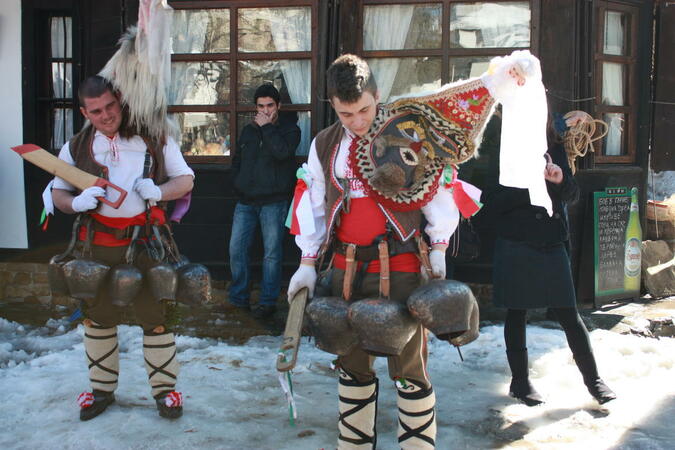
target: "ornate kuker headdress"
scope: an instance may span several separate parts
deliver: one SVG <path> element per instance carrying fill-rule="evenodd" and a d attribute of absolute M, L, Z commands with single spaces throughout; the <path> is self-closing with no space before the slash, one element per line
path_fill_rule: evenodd
<path fill-rule="evenodd" d="M 356 177 L 363 182 L 367 194 L 384 206 L 393 210 L 404 211 L 419 209 L 431 200 L 438 187 L 438 182 L 446 165 L 457 165 L 473 157 L 481 141 L 483 132 L 497 102 L 508 104 L 521 100 L 521 92 L 531 88 L 520 88 L 515 79 L 507 73 L 509 68 L 514 68 L 531 82 L 530 77 L 538 75 L 540 84 L 541 75 L 527 69 L 538 65 L 536 58 L 527 52 L 515 52 L 510 57 L 494 58 L 488 71 L 479 78 L 461 81 L 443 86 L 435 92 L 401 98 L 387 104 L 381 105 L 368 133 L 352 143 L 349 162 Z M 529 111 L 527 101 L 523 98 L 525 113 L 514 114 L 518 123 L 527 123 Z M 531 108 L 532 112 L 540 116 L 540 108 Z M 526 146 L 528 137 L 524 135 L 522 144 Z M 544 97 L 544 125 L 546 115 Z M 544 141 L 543 152 L 547 149 Z"/>
<path fill-rule="evenodd" d="M 368 194 L 386 207 L 403 211 L 421 208 L 432 198 L 438 186 L 438 181 L 446 164 L 459 164 L 471 158 L 479 145 L 483 130 L 494 109 L 495 101 L 480 78 L 444 86 L 436 92 L 419 96 L 402 98 L 381 106 L 367 135 L 353 143 L 350 153 L 350 163 L 355 174 L 363 183 Z"/>

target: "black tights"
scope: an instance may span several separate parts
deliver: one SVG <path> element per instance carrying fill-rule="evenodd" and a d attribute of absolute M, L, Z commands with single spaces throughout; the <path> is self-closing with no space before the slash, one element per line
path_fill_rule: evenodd
<path fill-rule="evenodd" d="M 565 308 L 551 308 L 548 310 L 554 314 L 566 334 L 568 344 L 572 352 L 575 357 L 592 353 L 589 336 L 588 332 L 575 307 L 569 307 Z M 524 351 L 527 347 L 526 342 L 526 309 L 508 309 L 505 322 L 504 333 L 505 342 L 507 351 L 512 352 Z"/>

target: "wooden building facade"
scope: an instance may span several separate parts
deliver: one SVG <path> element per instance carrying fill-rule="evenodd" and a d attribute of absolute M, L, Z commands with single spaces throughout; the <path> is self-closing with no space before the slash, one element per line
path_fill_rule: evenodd
<path fill-rule="evenodd" d="M 592 263 L 592 245 L 588 245 L 590 193 L 611 186 L 637 186 L 644 194 L 649 157 L 657 170 L 675 170 L 670 143 L 675 142 L 674 83 L 672 53 L 675 46 L 675 6 L 672 1 L 646 0 L 321 0 L 212 0 L 168 2 L 173 7 L 171 107 L 183 135 L 181 149 L 197 175 L 191 211 L 175 229 L 179 244 L 190 259 L 208 264 L 216 279 L 229 279 L 227 250 L 234 204 L 229 165 L 236 148 L 237 134 L 253 114 L 252 93 L 261 82 L 273 82 L 282 93 L 283 111 L 296 116 L 304 136 L 296 154 L 299 162 L 306 156 L 312 136 L 335 120 L 325 96 L 325 69 L 336 56 L 350 51 L 369 59 L 384 100 L 407 92 L 421 91 L 482 73 L 492 57 L 527 48 L 540 58 L 551 111 L 562 112 L 580 108 L 609 124 L 609 134 L 595 150 L 578 161 L 577 179 L 584 190 L 580 201 L 569 206 L 573 235 L 573 263 L 578 276 L 580 300 L 588 299 L 588 262 Z M 23 140 L 56 151 L 82 124 L 75 95 L 80 80 L 99 71 L 116 49 L 116 42 L 125 29 L 137 21 L 138 0 L 21 0 Z M 28 249 L 0 249 L 0 259 L 44 262 L 64 245 L 72 219 L 58 213 L 46 233 L 40 230 L 41 193 L 50 177 L 38 169 L 24 165 Z M 462 166 L 460 176 L 480 187 L 491 181 L 498 164 L 499 124 L 497 118 L 490 123 L 478 158 Z M 456 267 L 457 278 L 474 282 L 490 282 L 492 224 L 481 224 L 484 252 L 477 262 Z M 286 243 L 285 264 L 290 271 L 300 256 L 290 236 Z"/>

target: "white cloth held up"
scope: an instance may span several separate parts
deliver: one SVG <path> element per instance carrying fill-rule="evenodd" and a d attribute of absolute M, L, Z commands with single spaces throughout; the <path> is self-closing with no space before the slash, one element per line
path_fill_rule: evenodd
<path fill-rule="evenodd" d="M 504 186 L 528 189 L 531 205 L 544 207 L 552 216 L 552 203 L 547 191 L 544 177 L 545 163 L 544 155 L 547 150 L 546 127 L 548 112 L 545 89 L 542 82 L 540 61 L 526 50 L 513 52 L 510 56 L 492 58 L 488 71 L 481 78 L 494 98 L 502 104 L 502 127 L 500 151 L 500 172 L 499 183 Z M 508 73 L 512 68 L 526 79 L 522 86 L 518 86 L 516 79 Z"/>

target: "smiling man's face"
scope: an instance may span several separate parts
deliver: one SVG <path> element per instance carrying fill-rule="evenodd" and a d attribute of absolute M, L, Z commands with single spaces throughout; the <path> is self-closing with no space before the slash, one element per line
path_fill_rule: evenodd
<path fill-rule="evenodd" d="M 122 111 L 121 106 L 117 97 L 108 90 L 105 93 L 98 97 L 84 99 L 84 105 L 79 108 L 81 112 L 92 124 L 100 132 L 108 136 L 112 136 L 116 134 L 120 127 L 122 120 Z"/>

